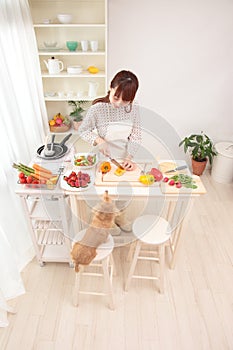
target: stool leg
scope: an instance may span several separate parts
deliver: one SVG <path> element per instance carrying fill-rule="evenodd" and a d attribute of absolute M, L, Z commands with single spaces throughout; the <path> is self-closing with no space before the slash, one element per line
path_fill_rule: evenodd
<path fill-rule="evenodd" d="M 103 272 L 104 276 L 104 280 L 107 287 L 110 302 L 109 303 L 109 308 L 112 310 L 114 310 L 115 307 L 114 306 L 113 294 L 112 287 L 111 279 L 109 273 L 109 257 L 108 257 L 102 261 Z"/>
<path fill-rule="evenodd" d="M 129 249 L 126 261 L 128 262 L 132 261 L 133 255 L 136 245 L 137 241 L 135 241 L 131 243 Z"/>
<path fill-rule="evenodd" d="M 80 271 L 75 273 L 75 282 L 73 296 L 73 302 L 74 306 L 78 306 L 79 304 L 79 293 L 80 287 L 81 275 L 83 271 L 83 266 L 80 265 Z"/>
<path fill-rule="evenodd" d="M 160 279 L 159 277 L 160 285 L 160 293 L 164 293 L 164 268 L 165 252 L 165 245 L 163 244 L 159 246 L 159 258 L 160 274 Z"/>
<path fill-rule="evenodd" d="M 110 256 L 110 260 L 111 274 L 111 279 L 112 277 L 112 276 L 116 276 L 117 275 L 116 271 L 116 267 L 115 262 L 113 256 L 113 254 L 111 254 Z"/>
<path fill-rule="evenodd" d="M 141 248 L 141 243 L 142 242 L 138 241 L 137 242 L 134 254 L 133 260 L 131 264 L 127 280 L 125 286 L 125 291 L 128 291 L 133 274 L 135 270 L 136 265 L 138 256 Z"/>

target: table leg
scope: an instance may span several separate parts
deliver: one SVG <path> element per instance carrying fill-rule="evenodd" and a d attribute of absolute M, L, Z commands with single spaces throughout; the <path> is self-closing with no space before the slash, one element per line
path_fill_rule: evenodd
<path fill-rule="evenodd" d="M 186 209 L 185 210 L 183 217 L 180 222 L 172 233 L 170 245 L 172 253 L 172 258 L 170 264 L 170 269 L 174 269 L 179 251 L 182 243 L 183 236 L 187 228 L 188 221 L 192 206 L 193 206 L 194 198 L 189 198 L 188 204 L 186 200 L 182 202 L 182 207 Z"/>

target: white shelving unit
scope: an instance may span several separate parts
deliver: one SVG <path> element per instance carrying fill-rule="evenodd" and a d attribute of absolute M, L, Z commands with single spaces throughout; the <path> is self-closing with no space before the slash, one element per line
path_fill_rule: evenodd
<path fill-rule="evenodd" d="M 20 197 L 27 221 L 29 230 L 35 251 L 38 263 L 43 266 L 45 262 L 67 262 L 72 268 L 73 264 L 70 254 L 71 246 L 71 239 L 70 235 L 72 230 L 72 222 L 69 209 L 69 198 L 60 191 L 52 191 L 47 190 L 42 193 L 44 191 L 36 191 L 28 189 L 26 190 L 21 189 L 15 191 Z M 34 193 L 36 192 L 42 192 L 40 193 Z"/>
<path fill-rule="evenodd" d="M 71 108 L 68 104 L 68 100 L 85 100 L 90 101 L 94 99 L 88 96 L 88 82 L 98 82 L 97 97 L 106 95 L 107 91 L 107 0 L 29 0 L 30 7 L 38 46 L 38 56 L 40 61 L 41 71 L 48 121 L 59 112 L 64 115 L 69 115 Z M 50 75 L 44 62 L 53 56 L 64 63 L 64 69 L 60 74 Z M 98 51 L 92 52 L 89 45 L 88 51 L 82 52 L 80 40 L 98 40 Z M 72 14 L 72 23 L 68 24 L 62 24 L 58 22 L 57 13 L 68 13 Z M 75 75 L 67 73 L 67 66 L 75 66 L 80 64 L 83 68 L 82 73 Z M 78 47 L 76 51 L 69 51 L 66 47 L 66 41 L 78 41 Z M 56 40 L 57 44 L 56 49 L 49 49 L 45 48 L 44 42 L 52 42 Z M 90 74 L 87 69 L 90 66 L 95 66 L 99 68 L 98 74 Z M 60 91 L 65 93 L 64 97 L 57 97 Z M 73 97 L 66 97 L 69 92 L 73 92 Z M 44 24 L 45 19 L 49 19 L 50 23 Z"/>

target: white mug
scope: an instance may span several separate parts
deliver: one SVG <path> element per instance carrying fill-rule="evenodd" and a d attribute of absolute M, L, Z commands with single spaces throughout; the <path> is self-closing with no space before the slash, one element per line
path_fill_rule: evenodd
<path fill-rule="evenodd" d="M 92 51 L 95 52 L 98 50 L 98 40 L 91 40 L 90 42 L 90 46 Z"/>
<path fill-rule="evenodd" d="M 82 51 L 87 51 L 88 49 L 88 41 L 86 40 L 81 40 L 81 45 Z"/>

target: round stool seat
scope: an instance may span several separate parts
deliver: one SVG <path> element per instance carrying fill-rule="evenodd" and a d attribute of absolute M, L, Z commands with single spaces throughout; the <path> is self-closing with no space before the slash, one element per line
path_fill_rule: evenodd
<path fill-rule="evenodd" d="M 141 241 L 145 243 L 152 244 L 161 244 L 169 240 L 171 233 L 171 228 L 168 222 L 163 218 L 158 216 L 152 215 L 144 215 L 139 217 L 134 221 L 133 226 L 133 234 Z"/>
<path fill-rule="evenodd" d="M 109 234 L 107 241 L 98 246 L 98 247 L 96 250 L 97 255 L 96 256 L 93 260 L 93 261 L 97 261 L 102 260 L 108 256 L 112 251 L 114 247 L 114 241 L 112 236 L 110 235 Z M 82 230 L 75 235 L 72 245 L 73 246 L 75 242 L 81 241 L 84 236 L 86 232 L 86 229 Z"/>

